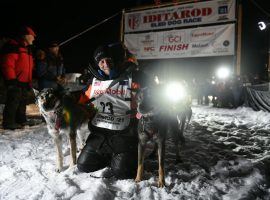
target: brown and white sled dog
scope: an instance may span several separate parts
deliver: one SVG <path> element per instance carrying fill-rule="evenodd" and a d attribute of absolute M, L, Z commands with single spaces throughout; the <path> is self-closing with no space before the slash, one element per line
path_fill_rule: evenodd
<path fill-rule="evenodd" d="M 137 175 L 135 179 L 136 182 L 140 182 L 142 179 L 144 167 L 144 159 L 146 146 L 147 142 L 151 140 L 155 142 L 155 146 L 154 153 L 157 149 L 158 153 L 158 160 L 159 166 L 158 173 L 159 171 L 158 187 L 165 187 L 165 174 L 164 170 L 165 150 L 165 140 L 169 137 L 173 139 L 175 145 L 176 153 L 176 163 L 181 161 L 178 148 L 179 142 L 183 145 L 185 143 L 185 139 L 183 133 L 185 128 L 188 124 L 191 118 L 192 112 L 190 105 L 183 105 L 181 109 L 176 112 L 169 111 L 161 107 L 157 108 L 157 101 L 160 101 L 161 98 L 155 98 L 151 90 L 152 89 L 145 88 L 140 91 L 137 96 L 137 118 L 139 119 L 138 126 L 138 136 L 139 140 L 138 145 L 138 162 Z"/>
<path fill-rule="evenodd" d="M 56 171 L 59 172 L 63 169 L 63 164 L 62 141 L 62 133 L 66 134 L 69 140 L 70 154 L 70 167 L 75 166 L 77 157 L 76 156 L 77 147 L 76 142 L 76 135 L 78 136 L 81 144 L 81 149 L 82 148 L 90 132 L 88 129 L 88 123 L 91 119 L 94 114 L 94 110 L 84 105 L 78 104 L 75 99 L 70 93 L 52 89 L 45 89 L 39 92 L 35 89 L 36 102 L 42 115 L 46 121 L 48 132 L 53 138 L 54 142 L 56 146 L 57 156 L 57 166 Z"/>

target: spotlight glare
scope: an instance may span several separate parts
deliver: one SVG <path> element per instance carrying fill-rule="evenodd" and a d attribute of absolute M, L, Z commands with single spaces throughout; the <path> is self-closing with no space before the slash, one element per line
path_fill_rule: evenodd
<path fill-rule="evenodd" d="M 221 79 L 225 79 L 229 76 L 230 72 L 228 68 L 224 67 L 220 68 L 217 70 L 217 77 Z"/>
<path fill-rule="evenodd" d="M 167 85 L 166 90 L 166 94 L 167 98 L 173 102 L 176 102 L 182 99 L 186 96 L 186 92 L 184 87 L 179 83 L 175 82 L 176 83 L 171 83 Z"/>
<path fill-rule="evenodd" d="M 155 76 L 154 80 L 156 84 L 159 84 L 160 82 L 158 76 Z"/>

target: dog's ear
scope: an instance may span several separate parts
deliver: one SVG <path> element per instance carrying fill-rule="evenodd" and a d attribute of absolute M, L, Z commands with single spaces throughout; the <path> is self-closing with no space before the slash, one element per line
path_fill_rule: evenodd
<path fill-rule="evenodd" d="M 38 96 L 40 91 L 36 90 L 37 89 L 32 88 L 36 98 Z"/>

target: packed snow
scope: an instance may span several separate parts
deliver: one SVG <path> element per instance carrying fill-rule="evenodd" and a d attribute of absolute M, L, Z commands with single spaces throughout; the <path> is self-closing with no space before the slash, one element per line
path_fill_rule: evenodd
<path fill-rule="evenodd" d="M 66 140 L 64 144 L 65 154 L 64 162 L 65 170 L 60 173 L 55 172 L 55 164 L 56 154 L 52 139 L 47 132 L 45 123 L 36 126 L 14 131 L 0 131 L 0 200 L 44 200 L 65 199 L 80 200 L 141 199 L 145 200 L 152 199 L 203 200 L 207 199 L 216 200 L 220 199 L 229 200 L 265 200 L 270 199 L 269 173 L 270 165 L 270 126 L 269 122 L 270 114 L 262 111 L 256 112 L 249 108 L 243 107 L 236 109 L 228 109 L 214 108 L 210 106 L 200 106 L 193 104 L 193 114 L 190 124 L 185 132 L 186 144 L 180 148 L 181 163 L 176 164 L 173 142 L 169 139 L 166 144 L 165 168 L 166 178 L 166 188 L 157 188 L 158 167 L 157 158 L 146 158 L 145 163 L 144 181 L 136 184 L 133 179 L 119 180 L 112 178 L 100 178 L 106 168 L 93 173 L 80 173 L 76 167 L 68 169 L 69 163 L 68 146 Z"/>

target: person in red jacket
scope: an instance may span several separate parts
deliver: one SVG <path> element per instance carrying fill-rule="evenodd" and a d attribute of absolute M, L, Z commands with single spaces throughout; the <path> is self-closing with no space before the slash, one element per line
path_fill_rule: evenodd
<path fill-rule="evenodd" d="M 7 87 L 7 94 L 4 111 L 3 112 L 3 128 L 13 130 L 19 128 L 23 125 L 27 124 L 26 113 L 26 103 L 28 91 L 31 87 L 33 66 L 33 59 L 31 51 L 31 46 L 36 36 L 35 32 L 29 27 L 23 27 L 19 32 L 19 36 L 15 39 L 11 39 L 3 48 L 1 53 L 1 57 L 0 64 L 4 80 Z"/>

